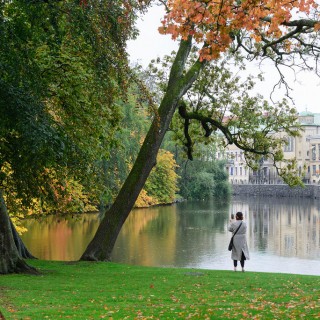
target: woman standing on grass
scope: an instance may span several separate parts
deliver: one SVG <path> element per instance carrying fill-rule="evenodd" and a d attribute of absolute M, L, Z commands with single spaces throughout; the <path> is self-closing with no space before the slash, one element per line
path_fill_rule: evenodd
<path fill-rule="evenodd" d="M 245 222 L 243 220 L 243 213 L 241 212 L 237 212 L 236 215 L 236 220 L 232 219 L 231 218 L 230 223 L 228 227 L 228 230 L 233 233 L 237 230 L 236 234 L 234 235 L 233 242 L 233 246 L 232 250 L 231 257 L 234 263 L 234 271 L 237 271 L 237 261 L 241 261 L 240 262 L 242 268 L 242 272 L 245 272 L 244 268 L 245 260 L 249 260 L 249 252 L 247 244 L 246 236 L 247 226 Z"/>

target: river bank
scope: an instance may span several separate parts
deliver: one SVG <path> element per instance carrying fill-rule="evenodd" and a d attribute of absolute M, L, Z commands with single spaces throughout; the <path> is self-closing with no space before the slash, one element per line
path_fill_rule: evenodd
<path fill-rule="evenodd" d="M 232 194 L 235 195 L 266 196 L 264 197 L 290 197 L 307 198 L 316 199 L 320 200 L 320 185 L 306 185 L 303 187 L 290 187 L 284 184 L 232 184 Z"/>

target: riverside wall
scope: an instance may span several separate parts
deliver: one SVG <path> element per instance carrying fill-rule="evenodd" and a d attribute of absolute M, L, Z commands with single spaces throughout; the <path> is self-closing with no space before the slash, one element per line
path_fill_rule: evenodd
<path fill-rule="evenodd" d="M 232 184 L 232 195 L 243 195 L 260 196 L 283 197 L 298 197 L 318 199 L 320 200 L 320 186 L 316 185 L 305 185 L 305 187 L 298 187 L 292 188 L 287 185 L 282 184 L 276 185 L 278 184 L 269 184 L 271 185 L 265 184 Z"/>

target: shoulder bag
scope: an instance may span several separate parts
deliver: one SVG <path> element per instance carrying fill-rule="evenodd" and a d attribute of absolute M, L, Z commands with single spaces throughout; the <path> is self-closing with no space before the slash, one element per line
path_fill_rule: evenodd
<path fill-rule="evenodd" d="M 233 247 L 233 239 L 236 233 L 237 233 L 240 228 L 242 224 L 242 221 L 239 226 L 234 233 L 230 240 L 229 246 L 228 247 L 228 251 L 231 251 Z"/>

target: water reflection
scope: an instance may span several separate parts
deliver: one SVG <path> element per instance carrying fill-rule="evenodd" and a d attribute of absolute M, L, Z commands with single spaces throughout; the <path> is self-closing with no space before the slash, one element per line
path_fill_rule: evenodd
<path fill-rule="evenodd" d="M 170 266 L 183 267 L 187 264 L 196 264 L 200 256 L 212 251 L 219 235 L 226 237 L 225 224 L 228 213 L 228 206 L 220 207 L 213 201 L 208 202 L 187 202 L 167 207 L 162 207 L 140 210 L 135 210 L 129 217 L 121 233 L 118 238 L 113 255 L 113 260 L 135 264 L 153 266 Z"/>
<path fill-rule="evenodd" d="M 241 199 L 234 200 L 233 207 L 236 210 L 242 210 L 248 215 L 250 248 L 251 247 L 260 252 L 266 252 L 285 257 L 297 257 L 303 259 L 320 259 L 320 225 L 319 202 L 312 200 L 303 200 L 295 198 L 284 198 L 280 199 L 270 198 L 265 198 Z"/>
<path fill-rule="evenodd" d="M 248 242 L 251 254 L 251 259 L 247 264 L 247 270 L 315 274 L 320 274 L 320 227 L 319 202 L 307 199 L 245 198 L 238 197 L 233 199 L 228 203 L 220 203 L 214 200 L 197 202 L 186 202 L 170 206 L 134 210 L 127 220 L 117 240 L 112 257 L 113 261 L 150 266 L 161 266 L 190 267 L 214 269 L 231 269 L 232 265 L 229 253 L 226 248 L 230 236 L 227 229 L 230 214 L 238 211 L 242 211 L 248 224 Z M 79 258 L 96 230 L 99 222 L 97 214 L 87 214 L 62 217 L 51 216 L 38 220 L 25 220 L 25 226 L 30 230 L 23 235 L 23 239 L 34 255 L 42 259 L 59 260 L 75 260 Z"/>
<path fill-rule="evenodd" d="M 23 221 L 23 225 L 29 230 L 25 233 L 22 236 L 23 241 L 34 255 L 40 259 L 51 260 L 63 260 L 67 261 L 79 259 L 81 255 L 97 229 L 99 223 L 97 214 L 85 214 L 81 215 L 54 216 L 42 217 L 36 220 L 34 219 L 28 219 Z"/>

